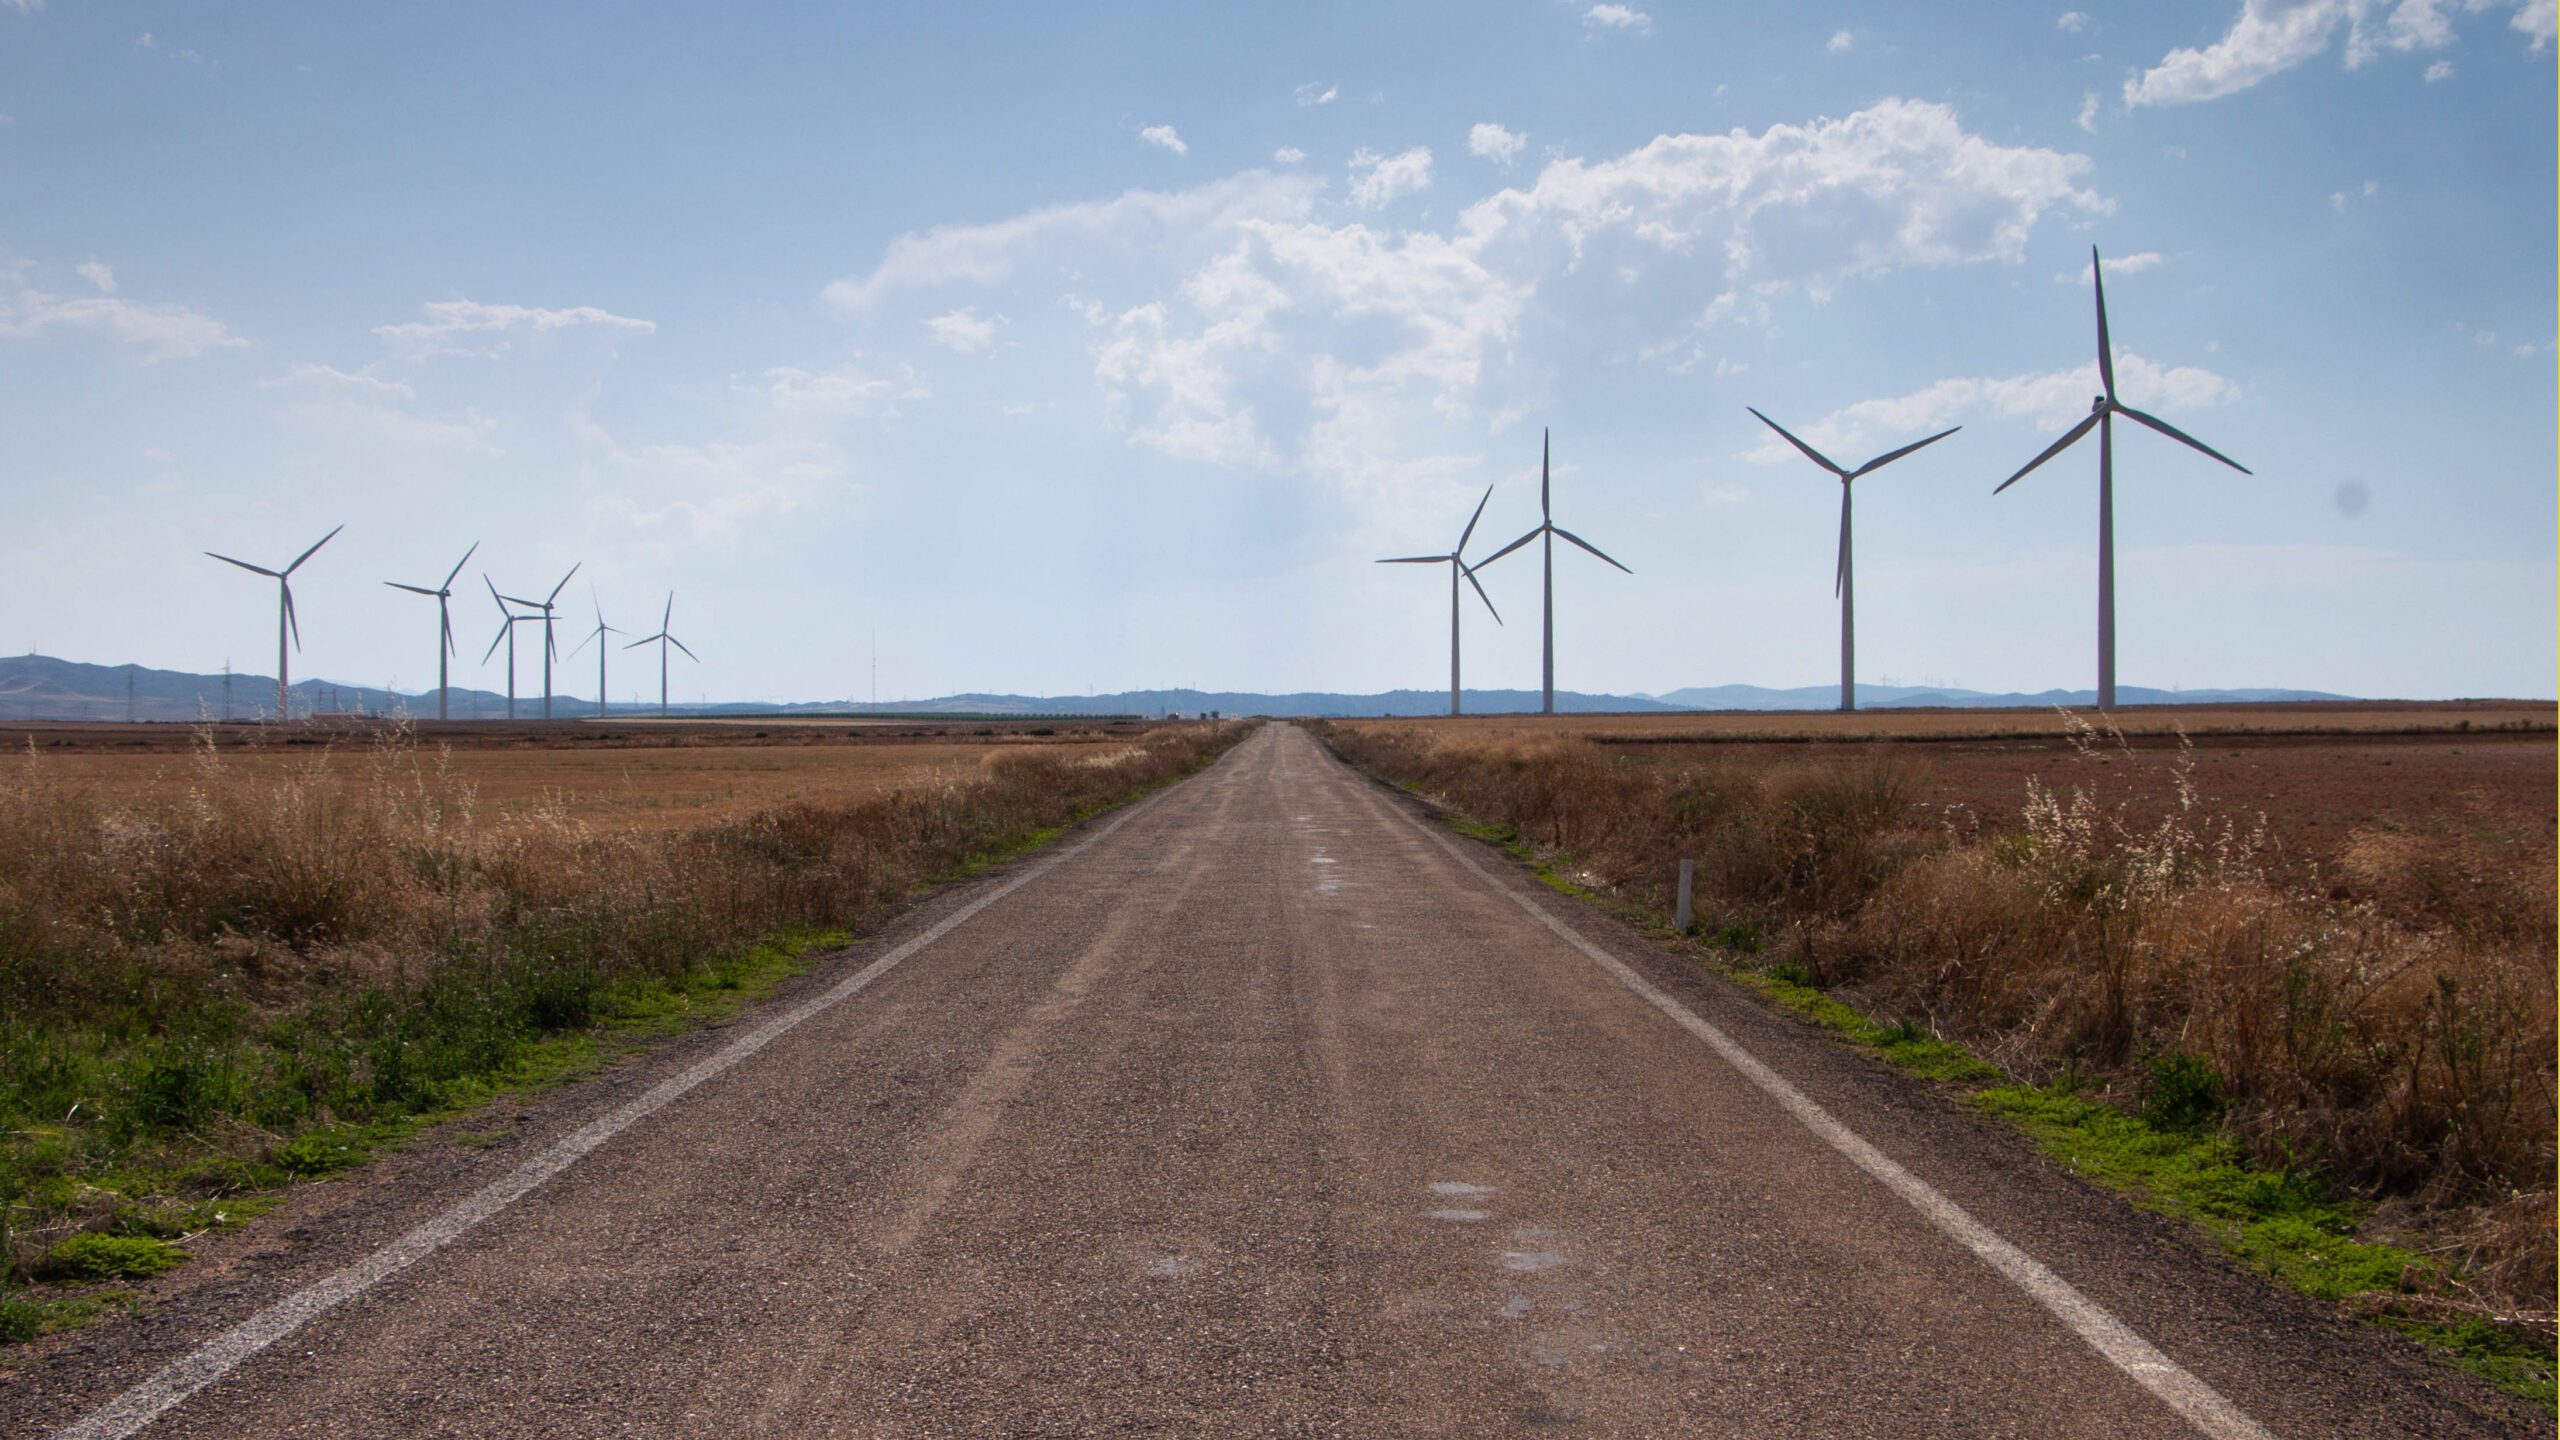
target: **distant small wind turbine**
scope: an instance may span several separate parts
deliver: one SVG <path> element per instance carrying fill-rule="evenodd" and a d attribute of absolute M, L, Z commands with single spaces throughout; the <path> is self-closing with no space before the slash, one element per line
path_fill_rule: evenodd
<path fill-rule="evenodd" d="M 482 664 L 486 664 L 501 643 L 505 644 L 508 652 L 507 673 L 507 698 L 506 719 L 513 720 L 516 716 L 516 677 L 514 631 L 516 625 L 537 618 L 532 615 L 521 615 L 509 608 L 509 600 L 494 589 L 494 584 L 484 573 L 484 583 L 503 616 L 501 630 L 484 655 Z"/>
<path fill-rule="evenodd" d="M 501 597 L 511 603 L 538 612 L 543 628 L 543 719 L 552 719 L 552 665 L 557 656 L 554 632 L 555 607 L 558 595 L 580 567 L 580 561 L 566 574 L 544 600 L 536 601 L 515 597 Z"/>
<path fill-rule="evenodd" d="M 1841 601 L 1841 711 L 1856 709 L 1853 679 L 1854 651 L 1854 590 L 1850 482 L 1961 429 L 1956 426 L 1872 459 L 1853 470 L 1843 469 L 1760 412 L 1748 406 L 1749 411 L 1815 463 L 1836 475 L 1842 484 L 1839 540 L 1835 574 L 1835 593 Z"/>
<path fill-rule="evenodd" d="M 384 581 L 387 586 L 433 597 L 439 600 L 440 636 L 438 651 L 438 720 L 448 720 L 449 672 L 449 658 L 456 648 L 449 613 L 450 587 L 462 567 L 476 550 L 475 542 L 440 585 L 433 589 L 396 582 Z"/>
<path fill-rule="evenodd" d="M 603 719 L 607 711 L 607 682 L 606 659 L 610 646 L 604 639 L 607 635 L 627 632 L 607 624 L 602 616 L 599 599 L 596 604 L 596 625 L 571 653 L 572 659 L 590 643 L 597 643 L 599 654 L 599 676 L 596 718 Z"/>
<path fill-rule="evenodd" d="M 659 644 L 661 649 L 661 694 L 660 717 L 668 715 L 668 645 L 681 650 L 698 663 L 699 657 L 671 634 L 672 592 L 670 592 L 662 618 L 661 630 L 654 635 L 630 642 L 624 648 L 631 649 L 654 643 Z"/>
<path fill-rule="evenodd" d="M 1448 563 L 1451 567 L 1451 666 L 1450 715 L 1461 714 L 1460 633 L 1461 595 L 1458 582 L 1462 576 L 1473 587 L 1499 625 L 1501 618 L 1471 568 L 1462 560 L 1462 553 L 1489 499 L 1491 490 L 1489 486 L 1452 552 L 1446 555 L 1398 557 L 1380 560 L 1375 563 L 1430 564 Z"/>
<path fill-rule="evenodd" d="M 288 576 L 345 527 L 341 523 L 280 570 L 273 570 L 213 552 L 204 552 L 209 556 L 250 571 L 277 579 L 280 591 L 278 685 L 278 720 L 290 720 L 289 648 L 299 648 L 298 622 Z"/>
<path fill-rule="evenodd" d="M 2123 404 L 2117 399 L 2098 250 L 2093 245 L 2091 269 L 2096 298 L 2098 365 L 2104 393 L 2092 399 L 2091 413 L 1995 489 L 1995 495 L 2079 440 L 2094 426 L 2100 433 L 2099 543 L 2098 706 L 2103 710 L 2115 706 L 2115 623 L 2112 500 L 2112 416 L 2120 414 L 2184 444 L 2246 475 L 2254 472 L 2153 416 Z"/>
<path fill-rule="evenodd" d="M 1542 713 L 1552 714 L 1554 710 L 1553 539 L 1559 536 L 1630 576 L 1632 571 L 1579 537 L 1552 524 L 1550 475 L 1551 435 L 1542 430 L 1541 498 L 1542 524 L 1472 567 L 1477 571 L 1530 542 L 1544 537 Z"/>

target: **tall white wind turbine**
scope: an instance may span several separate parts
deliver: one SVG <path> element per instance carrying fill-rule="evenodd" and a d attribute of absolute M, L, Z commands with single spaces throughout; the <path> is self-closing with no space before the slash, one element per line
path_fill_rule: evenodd
<path fill-rule="evenodd" d="M 671 634 L 672 592 L 670 592 L 662 618 L 661 630 L 653 635 L 630 642 L 624 648 L 631 649 L 654 643 L 659 644 L 661 651 L 661 701 L 659 714 L 663 719 L 668 713 L 668 663 L 667 647 L 671 645 L 699 663 L 699 657 Z"/>
<path fill-rule="evenodd" d="M 456 650 L 449 612 L 450 588 L 459 571 L 477 549 L 475 541 L 441 584 L 433 589 L 397 582 L 384 581 L 387 586 L 437 598 L 439 602 L 438 685 L 438 720 L 448 720 L 449 680 L 449 658 Z"/>
<path fill-rule="evenodd" d="M 1843 469 L 1759 411 L 1745 407 L 1807 457 L 1838 477 L 1842 485 L 1838 552 L 1835 571 L 1835 592 L 1841 602 L 1841 711 L 1856 709 L 1853 678 L 1854 658 L 1854 585 L 1851 531 L 1851 481 L 1956 432 L 1960 427 L 1953 427 L 1871 459 L 1853 470 Z"/>
<path fill-rule="evenodd" d="M 1452 552 L 1446 555 L 1397 557 L 1381 560 L 1375 563 L 1432 564 L 1448 563 L 1451 567 L 1450 715 L 1461 714 L 1461 667 L 1460 631 L 1461 597 L 1459 582 L 1461 576 L 1473 588 L 1498 624 L 1503 622 L 1471 568 L 1462 560 L 1463 551 L 1489 500 L 1491 490 L 1489 486 Z"/>
<path fill-rule="evenodd" d="M 2112 418 L 2119 414 L 2188 446 L 2246 475 L 2252 471 L 2155 417 L 2123 404 L 2117 399 L 2098 250 L 2092 246 L 2092 275 L 2096 298 L 2098 366 L 2104 393 L 2092 398 L 2091 413 L 1995 489 L 1998 494 L 2084 436 L 2094 426 L 2100 433 L 2098 616 L 2098 706 L 2103 710 L 2115 706 L 2115 620 L 2112 500 Z"/>
<path fill-rule="evenodd" d="M 556 602 L 559 594 L 581 566 L 578 562 L 542 601 L 536 601 L 515 597 L 501 597 L 508 602 L 539 614 L 543 629 L 542 665 L 543 669 L 543 719 L 552 719 L 552 665 L 557 656 L 554 628 Z"/>
<path fill-rule="evenodd" d="M 345 527 L 341 523 L 280 570 L 273 570 L 213 552 L 204 552 L 209 556 L 278 581 L 280 590 L 278 685 L 277 717 L 280 722 L 290 720 L 289 649 L 299 647 L 298 621 L 288 577 Z"/>
<path fill-rule="evenodd" d="M 494 584 L 484 573 L 484 582 L 503 617 L 501 629 L 484 655 L 482 664 L 486 664 L 502 642 L 508 651 L 506 719 L 513 720 L 516 715 L 516 652 L 514 638 L 516 625 L 534 619 L 534 615 L 518 613 L 510 607 L 509 600 L 494 589 Z"/>
<path fill-rule="evenodd" d="M 599 599 L 596 603 L 596 625 L 569 655 L 572 659 L 590 643 L 597 643 L 599 653 L 598 668 L 599 677 L 596 718 L 601 719 L 607 714 L 608 700 L 606 659 L 610 646 L 605 637 L 612 634 L 629 633 L 604 622 Z"/>
<path fill-rule="evenodd" d="M 1553 542 L 1558 536 L 1629 575 L 1632 571 L 1579 537 L 1552 524 L 1550 471 L 1551 435 L 1542 430 L 1541 496 L 1542 524 L 1477 564 L 1478 570 L 1534 540 L 1544 540 L 1542 714 L 1554 713 Z"/>

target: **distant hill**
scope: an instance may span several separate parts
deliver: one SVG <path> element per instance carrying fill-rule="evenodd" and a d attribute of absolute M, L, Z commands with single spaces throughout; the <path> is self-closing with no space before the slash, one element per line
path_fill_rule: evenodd
<path fill-rule="evenodd" d="M 1065 697 L 970 693 L 875 705 L 846 701 L 782 704 L 739 702 L 674 707 L 674 714 L 701 716 L 761 714 L 841 715 L 886 714 L 983 715 L 991 717 L 1203 714 L 1335 717 L 1445 714 L 1447 691 L 1406 689 L 1375 693 L 1299 692 L 1280 694 L 1164 689 Z M 265 718 L 274 710 L 274 679 L 245 673 L 226 677 L 126 666 L 95 665 L 30 654 L 0 659 L 0 720 L 174 721 Z M 1686 688 L 1652 696 L 1558 692 L 1557 709 L 1573 713 L 1703 710 L 1825 710 L 1836 705 L 1836 686 L 1779 688 L 1725 685 Z M 1862 707 L 2089 707 L 2095 703 L 2091 690 L 1993 694 L 1967 690 L 1860 685 Z M 433 718 L 436 697 L 310 678 L 293 685 L 293 712 L 345 711 Z M 2125 705 L 2330 701 L 2351 698 L 2326 692 L 2266 689 L 2168 691 L 2126 686 L 2118 691 Z M 1463 696 L 1468 713 L 1531 713 L 1540 705 L 1536 690 L 1469 690 Z M 506 715 L 505 696 L 484 690 L 455 688 L 450 703 L 454 719 L 495 719 Z M 594 701 L 562 695 L 554 698 L 554 718 L 589 718 L 595 713 Z M 538 693 L 518 697 L 517 718 L 538 718 L 541 701 Z"/>
<path fill-rule="evenodd" d="M 2095 690 L 1990 693 L 1954 688 L 1907 687 L 1860 684 L 1855 688 L 1860 708 L 1927 707 L 1967 708 L 2090 707 L 2096 704 Z M 1718 710 L 1815 710 L 1836 708 L 1839 687 L 1827 685 L 1773 689 L 1745 684 L 1683 689 L 1649 697 L 1676 708 Z M 2162 690 L 2135 686 L 2118 686 L 2119 705 L 2185 705 L 2231 703 L 2289 703 L 2348 700 L 2355 697 L 2309 690 L 2253 689 Z"/>

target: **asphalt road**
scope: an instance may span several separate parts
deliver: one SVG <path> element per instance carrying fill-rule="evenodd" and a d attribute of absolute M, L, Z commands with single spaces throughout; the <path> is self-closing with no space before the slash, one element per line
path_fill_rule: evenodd
<path fill-rule="evenodd" d="M 1933 1094 L 1724 989 L 1339 766 L 1297 728 L 1269 726 L 1213 769 L 1017 868 L 952 890 L 743 1020 L 526 1107 L 499 1143 L 427 1145 L 225 1240 L 142 1316 L 75 1337 L 0 1387 L 0 1429 L 160 1436 L 1045 1436 L 1050 1435 L 2349 1436 L 2549 1433 L 2542 1420 L 2373 1332 L 2227 1269 L 2175 1229 L 2088 1189 Z"/>

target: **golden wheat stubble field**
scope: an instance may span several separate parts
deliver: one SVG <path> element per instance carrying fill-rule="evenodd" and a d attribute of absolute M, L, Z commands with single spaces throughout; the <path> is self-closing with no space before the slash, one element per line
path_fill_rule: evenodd
<path fill-rule="evenodd" d="M 208 742 L 234 780 L 319 766 L 354 769 L 388 741 L 413 748 L 406 759 L 468 790 L 482 823 L 569 818 L 594 830 L 640 832 L 696 828 L 791 803 L 834 803 L 973 778 L 996 756 L 1038 747 L 1100 757 L 1134 744 L 1148 727 L 1133 722 L 1011 721 L 920 722 L 785 720 L 421 724 L 408 730 L 364 725 L 291 727 L 86 724 L 0 725 L 0 744 L 16 763 L 37 767 L 49 782 L 90 791 L 103 803 L 167 799 L 195 785 Z"/>

